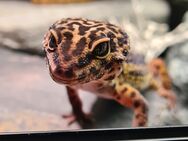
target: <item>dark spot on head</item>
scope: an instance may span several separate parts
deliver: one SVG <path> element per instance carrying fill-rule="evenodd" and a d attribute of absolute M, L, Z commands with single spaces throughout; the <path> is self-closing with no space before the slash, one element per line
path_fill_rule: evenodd
<path fill-rule="evenodd" d="M 115 46 L 111 46 L 111 52 L 115 52 L 116 51 L 116 47 Z"/>
<path fill-rule="evenodd" d="M 81 79 L 87 78 L 86 77 L 86 73 L 83 72 L 83 73 L 78 76 L 79 81 Z"/>
<path fill-rule="evenodd" d="M 114 26 L 114 25 L 110 23 L 106 23 L 107 26 Z"/>
<path fill-rule="evenodd" d="M 111 52 L 115 52 L 116 50 L 116 44 L 111 38 L 110 42 Z"/>
<path fill-rule="evenodd" d="M 62 21 L 58 24 L 63 24 L 67 23 L 67 20 L 60 20 Z"/>
<path fill-rule="evenodd" d="M 106 34 L 101 32 L 100 35 L 101 37 L 99 38 L 103 37 L 106 37 Z"/>
<path fill-rule="evenodd" d="M 71 40 L 64 40 L 66 41 L 61 44 L 62 49 L 62 53 L 65 57 L 67 54 L 67 53 L 71 46 L 72 42 Z"/>
<path fill-rule="evenodd" d="M 107 70 L 111 68 L 113 64 L 113 62 L 110 62 L 105 65 L 105 69 Z"/>
<path fill-rule="evenodd" d="M 80 68 L 84 67 L 89 64 L 89 63 L 86 58 L 80 58 L 79 57 L 77 66 Z"/>
<path fill-rule="evenodd" d="M 64 73 L 65 77 L 69 78 L 73 77 L 74 73 L 73 75 L 73 69 L 68 69 L 64 71 Z"/>
<path fill-rule="evenodd" d="M 107 60 L 103 59 L 100 60 L 100 65 L 103 66 L 107 66 L 105 65 L 109 62 Z"/>
<path fill-rule="evenodd" d="M 87 37 L 90 38 L 91 41 L 94 41 L 96 37 L 96 33 L 95 35 L 96 31 L 95 33 L 92 31 L 91 31 L 90 35 Z M 92 34 L 92 32 L 93 32 L 93 33 Z"/>
<path fill-rule="evenodd" d="M 58 67 L 57 65 L 54 73 L 58 75 L 62 75 L 64 73 L 60 66 L 58 64 Z"/>
<path fill-rule="evenodd" d="M 119 46 L 123 46 L 124 42 L 123 43 L 124 39 L 122 38 L 118 38 L 118 44 Z"/>
<path fill-rule="evenodd" d="M 109 29 L 113 32 L 117 34 L 118 34 L 118 31 L 113 27 L 112 26 L 108 26 L 108 30 Z"/>
<path fill-rule="evenodd" d="M 95 74 L 93 75 L 97 75 L 99 73 L 99 69 L 98 71 L 95 67 L 91 67 L 90 69 L 90 73 Z"/>
<path fill-rule="evenodd" d="M 108 31 L 107 36 L 112 39 L 117 37 L 114 35 L 116 34 L 111 33 L 113 32 L 109 32 Z"/>
<path fill-rule="evenodd" d="M 59 27 L 56 29 L 60 30 L 64 30 L 66 28 L 64 27 Z"/>
<path fill-rule="evenodd" d="M 64 54 L 64 59 L 65 61 L 69 61 L 73 58 L 69 55 L 67 54 L 65 56 Z"/>
<path fill-rule="evenodd" d="M 68 26 L 68 30 L 73 31 L 74 31 L 74 29 L 72 25 L 70 26 Z"/>
<path fill-rule="evenodd" d="M 115 58 L 114 61 L 119 64 L 122 64 L 124 60 L 120 58 Z"/>
<path fill-rule="evenodd" d="M 86 31 L 87 31 L 91 28 L 87 26 L 80 25 L 79 28 L 79 33 L 80 35 L 84 35 Z"/>
<path fill-rule="evenodd" d="M 66 25 L 69 26 L 73 26 L 74 24 L 77 25 L 82 26 L 82 24 L 80 22 L 74 21 Z"/>
<path fill-rule="evenodd" d="M 126 38 L 127 40 L 128 36 L 127 33 L 122 31 L 123 30 L 119 29 L 118 32 L 124 36 L 124 38 Z"/>
<path fill-rule="evenodd" d="M 101 23 L 96 23 L 95 25 L 91 26 L 89 26 L 93 28 L 94 27 L 98 27 L 104 25 Z M 95 29 L 98 30 L 98 29 L 99 28 Z"/>
<path fill-rule="evenodd" d="M 97 79 L 99 79 L 105 74 L 103 73 L 98 73 L 96 76 Z"/>
<path fill-rule="evenodd" d="M 63 34 L 66 38 L 66 40 L 71 40 L 73 38 L 73 34 L 70 32 L 64 32 Z"/>
<path fill-rule="evenodd" d="M 73 55 L 76 56 L 81 54 L 85 47 L 86 43 L 86 38 L 84 37 L 82 37 L 78 42 L 76 45 L 76 49 L 74 50 L 73 51 Z"/>
<path fill-rule="evenodd" d="M 83 20 L 83 24 L 88 25 L 94 25 L 92 23 L 88 23 L 87 20 Z"/>
<path fill-rule="evenodd" d="M 93 57 L 92 56 L 89 52 L 85 57 L 86 58 L 79 58 L 78 61 L 77 67 L 80 68 L 82 68 L 90 64 L 92 60 Z"/>
<path fill-rule="evenodd" d="M 125 44 L 127 44 L 127 39 L 125 38 L 118 38 L 118 44 L 120 47 L 124 45 Z"/>
<path fill-rule="evenodd" d="M 106 29 L 104 27 L 101 27 L 97 28 L 97 30 L 104 31 Z"/>

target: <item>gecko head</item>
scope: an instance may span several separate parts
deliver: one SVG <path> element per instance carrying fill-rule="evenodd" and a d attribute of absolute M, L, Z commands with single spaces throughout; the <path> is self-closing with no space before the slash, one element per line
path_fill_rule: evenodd
<path fill-rule="evenodd" d="M 43 43 L 44 49 L 49 67 L 50 73 L 52 78 L 57 82 L 69 85 L 83 84 L 95 81 L 109 81 L 113 79 L 118 76 L 121 71 L 121 67 L 123 62 L 127 60 L 127 56 L 129 51 L 129 40 L 128 35 L 124 32 L 118 27 L 112 24 L 96 21 L 84 19 L 73 19 L 69 18 L 67 19 L 63 19 L 56 22 L 50 27 L 48 31 L 45 35 Z"/>

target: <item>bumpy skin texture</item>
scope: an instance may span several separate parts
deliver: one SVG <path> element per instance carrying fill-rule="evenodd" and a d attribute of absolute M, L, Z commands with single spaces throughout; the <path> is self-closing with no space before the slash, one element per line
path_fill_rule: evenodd
<path fill-rule="evenodd" d="M 72 105 L 74 117 L 84 128 L 90 123 L 89 116 L 82 111 L 82 104 L 78 96 L 77 91 L 79 89 L 83 89 L 91 92 L 99 96 L 115 100 L 124 106 L 132 108 L 134 113 L 133 122 L 133 126 L 146 126 L 148 121 L 148 105 L 146 101 L 139 91 L 146 88 L 157 90 L 159 95 L 168 99 L 170 108 L 175 105 L 175 96 L 171 89 L 171 81 L 166 69 L 164 62 L 160 59 L 153 60 L 148 64 L 139 61 L 139 55 L 129 55 L 130 44 L 129 46 L 129 38 L 127 34 L 117 26 L 111 24 L 98 21 L 83 19 L 75 19 L 69 18 L 67 19 L 62 19 L 54 23 L 49 29 L 49 30 L 45 35 L 43 43 L 44 48 L 49 67 L 50 74 L 53 80 L 59 83 L 66 85 L 70 101 Z"/>

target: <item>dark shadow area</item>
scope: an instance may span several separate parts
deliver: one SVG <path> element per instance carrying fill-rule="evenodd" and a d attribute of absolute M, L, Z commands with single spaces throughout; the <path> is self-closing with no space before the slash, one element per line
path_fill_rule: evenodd
<path fill-rule="evenodd" d="M 92 110 L 93 116 L 95 120 L 95 128 L 106 128 L 106 126 L 115 128 L 122 127 L 129 127 L 131 126 L 131 122 L 132 114 L 131 110 L 122 106 L 118 103 L 112 100 L 108 100 L 99 98 L 95 103 L 93 106 Z"/>

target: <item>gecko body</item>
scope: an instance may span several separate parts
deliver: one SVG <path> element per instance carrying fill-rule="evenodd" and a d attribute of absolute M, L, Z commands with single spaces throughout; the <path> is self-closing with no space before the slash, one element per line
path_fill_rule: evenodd
<path fill-rule="evenodd" d="M 134 113 L 132 126 L 146 126 L 148 122 L 148 103 L 139 91 L 143 89 L 148 88 L 156 90 L 160 96 L 167 98 L 171 107 L 175 104 L 175 96 L 172 91 L 171 81 L 164 63 L 161 59 L 154 59 L 148 64 L 138 61 L 139 55 L 134 55 L 130 54 L 130 48 L 129 37 L 126 32 L 117 26 L 109 23 L 79 18 L 69 18 L 65 19 L 62 19 L 56 22 L 52 25 L 50 27 L 44 38 L 43 44 L 49 68 L 50 74 L 53 80 L 61 84 L 66 85 L 67 90 L 70 102 L 71 102 L 75 118 L 82 125 L 88 121 L 89 123 L 89 116 L 82 111 L 82 104 L 78 96 L 78 89 L 89 91 L 101 97 L 113 99 L 122 105 L 131 108 Z"/>

